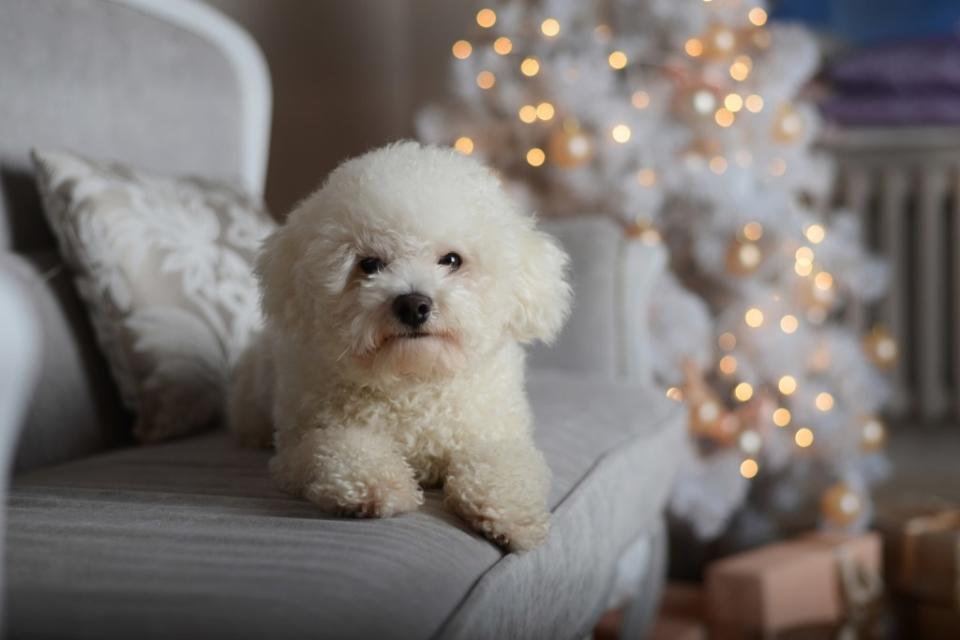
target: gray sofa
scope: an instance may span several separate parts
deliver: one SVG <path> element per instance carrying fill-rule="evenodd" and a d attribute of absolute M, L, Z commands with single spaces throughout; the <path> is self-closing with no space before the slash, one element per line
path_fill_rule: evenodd
<path fill-rule="evenodd" d="M 269 452 L 238 448 L 222 430 L 163 444 L 137 447 L 129 437 L 130 424 L 43 217 L 29 166 L 30 147 L 64 147 L 169 173 L 194 173 L 232 180 L 257 193 L 263 187 L 270 106 L 269 81 L 260 54 L 244 33 L 207 7 L 182 0 L 3 0 L 0 4 L 0 378 L 0 461 L 12 475 L 5 515 L 4 625 L 14 638 L 304 638 L 583 638 L 608 604 L 624 551 L 639 564 L 625 635 L 642 635 L 663 579 L 662 510 L 676 466 L 684 424 L 681 408 L 642 383 L 614 380 L 619 377 L 642 378 L 636 363 L 627 365 L 612 317 L 624 296 L 608 246 L 621 241 L 619 231 L 597 220 L 556 223 L 553 228 L 573 253 L 576 294 L 590 303 L 576 307 L 570 327 L 555 350 L 533 353 L 529 388 L 536 419 L 536 437 L 553 471 L 551 536 L 545 546 L 527 554 L 506 554 L 470 531 L 431 495 L 420 512 L 384 521 L 329 518 L 275 488 L 265 469 Z M 650 255 L 651 271 L 663 259 Z"/>

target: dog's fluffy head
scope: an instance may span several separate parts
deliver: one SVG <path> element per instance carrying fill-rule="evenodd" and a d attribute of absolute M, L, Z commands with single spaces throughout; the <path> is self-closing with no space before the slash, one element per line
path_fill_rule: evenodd
<path fill-rule="evenodd" d="M 411 377 L 420 379 L 446 375 L 463 368 L 508 341 L 552 340 L 561 328 L 569 308 L 570 290 L 563 276 L 568 256 L 505 195 L 496 177 L 482 165 L 451 150 L 405 142 L 382 148 L 345 162 L 331 174 L 321 189 L 301 203 L 277 232 L 267 240 L 258 264 L 267 321 L 344 376 L 373 382 Z M 428 321 L 415 330 L 401 322 L 393 308 L 397 297 L 416 292 L 432 300 Z"/>

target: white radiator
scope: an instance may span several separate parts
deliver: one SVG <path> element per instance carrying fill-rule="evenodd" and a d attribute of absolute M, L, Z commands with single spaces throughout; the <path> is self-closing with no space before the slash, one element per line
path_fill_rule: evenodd
<path fill-rule="evenodd" d="M 847 319 L 862 333 L 875 323 L 885 324 L 900 344 L 900 361 L 891 375 L 894 391 L 891 412 L 895 417 L 920 419 L 923 423 L 960 419 L 960 128 L 830 130 L 820 145 L 837 160 L 837 179 L 834 202 L 860 215 L 866 243 L 888 261 L 891 273 L 890 291 L 875 308 L 851 309 Z"/>

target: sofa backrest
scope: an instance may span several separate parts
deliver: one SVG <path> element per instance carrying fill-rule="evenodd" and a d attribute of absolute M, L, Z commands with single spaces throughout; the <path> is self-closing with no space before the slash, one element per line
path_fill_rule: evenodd
<path fill-rule="evenodd" d="M 26 285 L 40 314 L 44 351 L 40 382 L 22 432 L 16 467 L 18 471 L 83 455 L 124 439 L 129 425 L 104 362 L 97 349 L 86 315 L 60 260 L 53 238 L 44 221 L 29 159 L 29 149 L 65 148 L 96 158 L 116 160 L 158 173 L 195 174 L 234 181 L 258 196 L 263 191 L 270 112 L 269 78 L 261 54 L 245 33 L 206 5 L 186 0 L 3 0 L 0 4 L 0 267 Z"/>

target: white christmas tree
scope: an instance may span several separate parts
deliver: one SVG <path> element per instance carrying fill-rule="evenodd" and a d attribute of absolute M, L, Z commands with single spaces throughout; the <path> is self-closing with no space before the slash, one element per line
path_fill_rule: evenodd
<path fill-rule="evenodd" d="M 719 535 L 739 507 L 771 533 L 809 524 L 810 505 L 816 505 L 824 523 L 838 527 L 861 527 L 870 514 L 868 485 L 883 471 L 884 426 L 875 416 L 885 396 L 885 381 L 876 368 L 892 365 L 897 345 L 880 329 L 864 340 L 841 321 L 853 305 L 881 294 L 885 272 L 862 250 L 854 217 L 825 209 L 832 169 L 809 148 L 817 128 L 816 112 L 796 98 L 819 64 L 816 43 L 798 27 L 768 26 L 764 4 L 751 0 L 512 0 L 479 10 L 470 35 L 452 45 L 452 100 L 420 112 L 417 125 L 422 139 L 476 155 L 497 168 L 513 190 L 543 217 L 591 213 L 612 216 L 639 242 L 665 242 L 671 253 L 671 273 L 659 283 L 651 318 L 656 376 L 669 397 L 689 404 L 691 436 L 671 506 L 702 538 Z"/>

